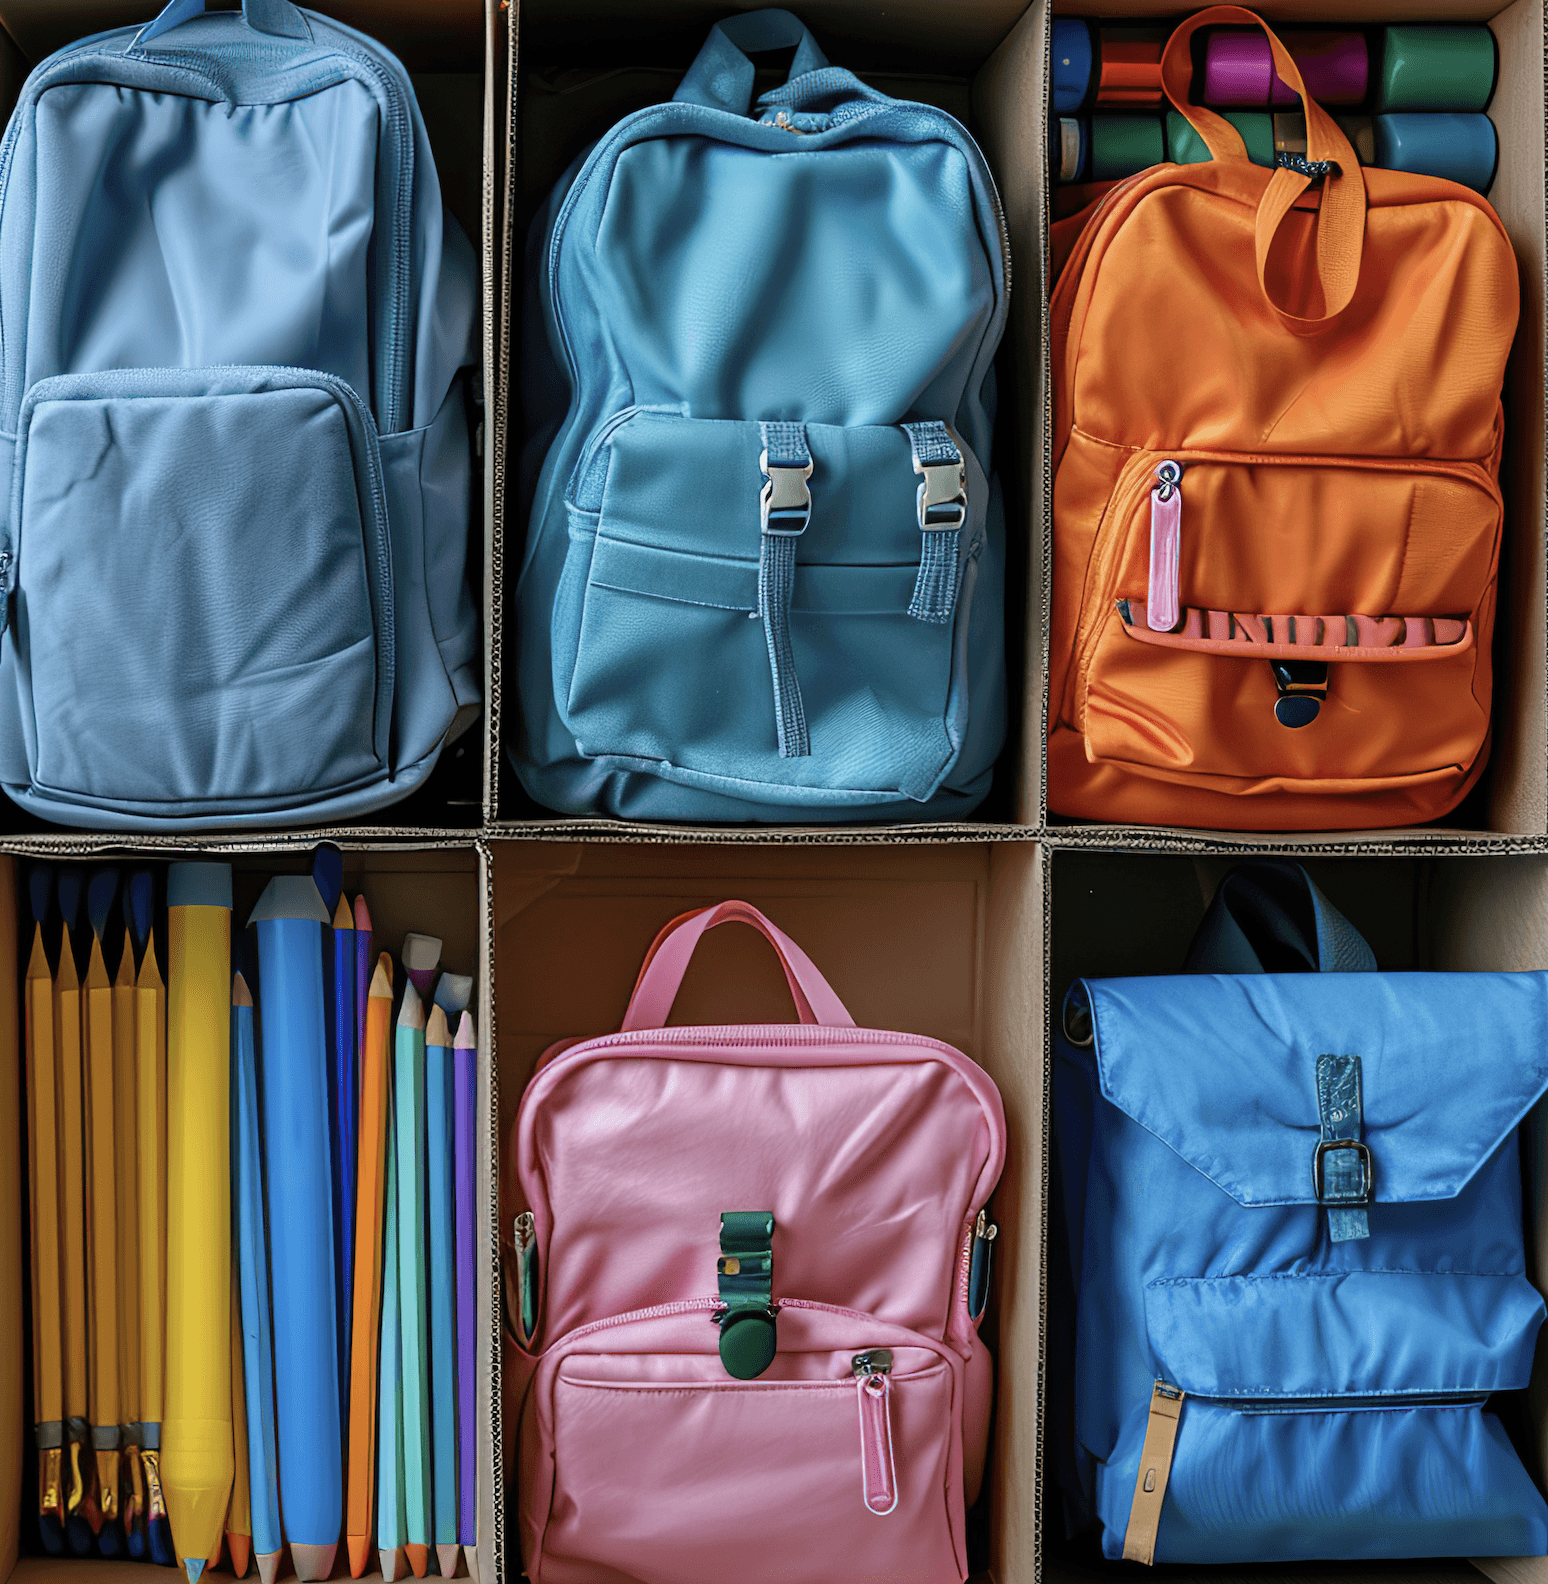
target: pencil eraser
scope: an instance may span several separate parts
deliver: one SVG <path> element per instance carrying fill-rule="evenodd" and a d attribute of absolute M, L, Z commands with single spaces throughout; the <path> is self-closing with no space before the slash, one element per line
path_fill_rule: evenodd
<path fill-rule="evenodd" d="M 1456 25 L 1448 26 L 1389 26 L 1386 31 L 1377 107 L 1379 111 L 1425 111 L 1480 112 L 1486 109 L 1493 90 L 1497 56 L 1493 32 L 1483 25 Z"/>
<path fill-rule="evenodd" d="M 1497 139 L 1493 122 L 1482 113 L 1383 114 L 1375 117 L 1376 164 L 1382 168 L 1405 171 L 1451 180 L 1484 194 L 1493 179 L 1497 156 Z"/>
<path fill-rule="evenodd" d="M 201 862 L 172 863 L 168 869 L 167 892 L 168 906 L 206 906 L 230 909 L 232 905 L 232 866 L 227 863 Z"/>
<path fill-rule="evenodd" d="M 1069 114 L 1082 108 L 1089 94 L 1093 71 L 1094 56 L 1090 27 L 1083 19 L 1060 17 L 1053 20 L 1051 53 L 1052 109 L 1056 115 Z"/>
<path fill-rule="evenodd" d="M 465 1011 L 470 1003 L 473 986 L 472 977 L 447 973 L 442 973 L 437 983 L 433 1000 L 450 1017 Z"/>

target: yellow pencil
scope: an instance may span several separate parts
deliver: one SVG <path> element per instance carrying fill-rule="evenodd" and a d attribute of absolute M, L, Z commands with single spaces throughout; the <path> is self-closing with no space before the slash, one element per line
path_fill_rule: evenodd
<path fill-rule="evenodd" d="M 46 955 L 41 920 L 46 916 L 51 879 L 40 866 L 31 878 L 36 921 L 26 977 L 26 1040 L 31 1232 L 32 1318 L 35 1437 L 39 1455 L 39 1509 L 45 1547 L 56 1554 L 63 1548 L 64 1500 L 62 1453 L 64 1436 L 61 1289 L 61 1241 L 53 979 Z"/>
<path fill-rule="evenodd" d="M 84 992 L 86 1048 L 85 1111 L 88 1171 L 86 1218 L 88 1236 L 89 1418 L 97 1481 L 95 1502 L 88 1505 L 87 1516 L 94 1532 L 105 1538 L 108 1555 L 117 1550 L 103 1528 L 117 1525 L 119 1472 L 118 1299 L 115 1135 L 113 1009 L 113 993 L 102 953 L 100 937 L 94 931 Z"/>
<path fill-rule="evenodd" d="M 166 996 L 156 957 L 154 930 L 147 922 L 144 932 L 144 947 L 136 983 L 136 1026 L 138 1189 L 141 1318 L 140 1389 L 141 1436 L 148 1551 L 155 1562 L 168 1566 L 174 1562 L 160 1473 L 160 1435 L 164 1404 L 165 1356 L 166 1192 Z"/>
<path fill-rule="evenodd" d="M 119 1386 L 122 1454 L 125 1463 L 127 1494 L 122 1505 L 123 1526 L 133 1554 L 145 1503 L 139 1453 L 141 1339 L 138 1182 L 136 1025 L 137 1015 L 133 944 L 127 927 L 112 992 L 117 1180 Z"/>
<path fill-rule="evenodd" d="M 80 986 L 67 923 L 62 930 L 61 951 L 54 986 L 54 1024 L 56 1044 L 56 1087 L 58 1119 L 62 1271 L 63 1394 L 68 1464 L 65 1471 L 67 1529 L 72 1548 L 84 1554 L 92 1539 L 85 1523 L 87 1415 L 88 1403 L 87 1356 L 87 1294 L 83 1155 L 84 1117 Z"/>
<path fill-rule="evenodd" d="M 167 1008 L 167 1181 L 166 1392 L 161 1471 L 174 1544 L 191 1584 L 196 1584 L 210 1555 L 218 1550 L 234 1476 L 234 1450 L 231 1411 L 231 1260 L 229 1087 L 231 870 L 226 864 L 181 863 L 170 866 L 168 881 L 169 961 Z"/>
<path fill-rule="evenodd" d="M 226 1521 L 226 1541 L 234 1575 L 239 1578 L 246 1577 L 253 1542 L 249 1484 L 248 1441 L 245 1400 L 245 1380 L 241 1315 L 236 1262 L 233 1258 L 231 1325 L 231 1397 L 233 1426 L 234 1476 L 232 1493 Z"/>

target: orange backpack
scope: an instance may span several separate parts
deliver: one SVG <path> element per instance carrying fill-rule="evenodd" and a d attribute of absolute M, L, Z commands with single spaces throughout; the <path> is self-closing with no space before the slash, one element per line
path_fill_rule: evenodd
<path fill-rule="evenodd" d="M 1109 190 L 1080 229 L 1052 294 L 1054 554 L 1050 676 L 1049 808 L 1059 814 L 1118 821 L 1258 830 L 1375 827 L 1426 821 L 1453 809 L 1482 773 L 1489 745 L 1492 635 L 1501 534 L 1501 384 L 1519 313 L 1517 267 L 1503 227 L 1485 198 L 1445 180 L 1360 166 L 1337 123 L 1308 98 L 1293 60 L 1267 27 L 1278 77 L 1303 96 L 1307 125 L 1306 169 L 1256 167 L 1233 126 L 1188 100 L 1191 35 L 1202 26 L 1263 22 L 1239 6 L 1212 6 L 1176 29 L 1162 59 L 1164 90 L 1212 151 L 1209 163 L 1156 166 Z"/>

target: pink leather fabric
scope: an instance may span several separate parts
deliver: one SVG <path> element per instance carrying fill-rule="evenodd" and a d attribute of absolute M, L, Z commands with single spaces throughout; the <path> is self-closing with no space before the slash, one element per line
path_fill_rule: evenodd
<path fill-rule="evenodd" d="M 746 903 L 730 903 L 674 921 L 650 950 L 622 1033 L 557 1048 L 540 1066 L 521 1102 L 512 1142 L 515 1177 L 535 1221 L 541 1288 L 536 1357 L 511 1361 L 533 1374 L 522 1413 L 522 1544 L 532 1584 L 723 1584 L 723 1580 L 869 1580 L 939 1584 L 966 1576 L 961 1524 L 967 1470 L 982 1473 L 992 1372 L 967 1313 L 965 1263 L 973 1222 L 997 1183 L 1005 1153 L 1003 1109 L 992 1080 L 956 1049 L 923 1037 L 857 1028 L 809 957 Z M 780 953 L 802 1023 L 717 1028 L 662 1028 L 697 939 L 731 920 L 756 926 Z M 723 1210 L 774 1212 L 773 1277 L 779 1347 L 772 1367 L 755 1382 L 732 1381 L 718 1358 L 716 1257 Z M 882 1346 L 897 1354 L 884 1403 L 897 1484 L 878 1497 L 877 1398 L 863 1405 L 849 1367 L 854 1354 Z M 866 1509 L 862 1429 L 871 1425 L 872 1510 Z"/>

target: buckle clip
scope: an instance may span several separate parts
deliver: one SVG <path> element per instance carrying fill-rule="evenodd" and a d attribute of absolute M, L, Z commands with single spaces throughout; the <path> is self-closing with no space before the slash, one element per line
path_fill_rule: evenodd
<path fill-rule="evenodd" d="M 917 492 L 917 512 L 920 531 L 956 530 L 964 526 L 967 514 L 966 475 L 965 463 L 960 460 L 943 463 L 922 463 L 916 457 L 913 471 L 923 476 Z"/>
<path fill-rule="evenodd" d="M 1374 1184 L 1373 1161 L 1368 1147 L 1364 1142 L 1354 1139 L 1327 1139 L 1319 1142 L 1314 1154 L 1312 1173 L 1315 1197 L 1319 1204 L 1340 1208 L 1366 1205 L 1372 1202 Z M 1355 1151 L 1361 1164 L 1361 1184 L 1358 1196 L 1342 1193 L 1332 1199 L 1325 1197 L 1325 1156 L 1332 1151 Z"/>
<path fill-rule="evenodd" d="M 1317 718 L 1328 691 L 1328 662 L 1322 661 L 1275 659 L 1270 662 L 1278 691 L 1274 712 L 1279 725 L 1289 728 L 1299 728 L 1310 724 Z"/>
<path fill-rule="evenodd" d="M 812 501 L 807 482 L 814 469 L 809 461 L 804 467 L 775 465 L 770 466 L 766 448 L 760 455 L 759 466 L 765 480 L 760 496 L 760 518 L 762 533 L 780 536 L 799 536 L 810 523 Z"/>

